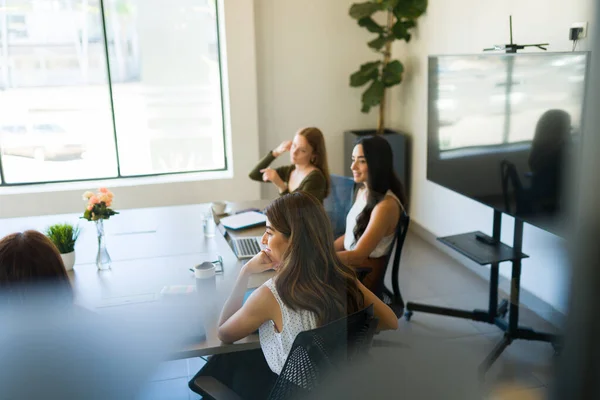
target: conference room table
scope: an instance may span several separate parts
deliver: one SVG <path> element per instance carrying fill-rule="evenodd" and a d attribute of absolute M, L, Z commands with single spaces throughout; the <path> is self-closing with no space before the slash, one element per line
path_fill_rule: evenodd
<path fill-rule="evenodd" d="M 215 261 L 220 256 L 223 261 L 223 271 L 212 278 L 215 291 L 201 301 L 211 302 L 198 307 L 210 310 L 202 314 L 204 337 L 189 342 L 169 354 L 169 358 L 176 359 L 246 350 L 259 347 L 258 334 L 253 334 L 232 344 L 224 344 L 217 338 L 217 324 L 220 311 L 245 261 L 237 258 L 221 233 L 216 228 L 214 237 L 205 237 L 202 217 L 211 209 L 209 204 L 187 205 L 119 210 L 119 214 L 104 221 L 107 248 L 112 260 L 111 270 L 99 271 L 95 263 L 98 246 L 95 224 L 79 218 L 82 214 L 70 214 L 0 219 L 0 238 L 12 232 L 34 229 L 43 232 L 50 224 L 67 222 L 80 225 L 81 233 L 75 247 L 76 261 L 73 270 L 68 273 L 74 288 L 76 304 L 100 313 L 134 308 L 141 305 L 146 310 L 150 310 L 163 299 L 161 292 L 166 286 L 202 287 L 202 279 L 196 279 L 190 269 L 204 261 Z M 269 201 L 260 201 L 228 203 L 227 213 L 250 208 L 263 209 Z M 264 225 L 239 231 L 228 231 L 232 237 L 261 236 L 264 232 Z M 274 275 L 273 270 L 251 276 L 248 287 L 256 288 Z"/>

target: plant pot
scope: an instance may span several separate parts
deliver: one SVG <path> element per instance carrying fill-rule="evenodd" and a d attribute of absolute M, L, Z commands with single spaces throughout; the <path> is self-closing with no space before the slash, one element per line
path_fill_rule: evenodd
<path fill-rule="evenodd" d="M 75 251 L 72 251 L 72 252 L 64 254 L 60 254 L 63 261 L 64 266 L 67 271 L 69 271 L 73 269 L 75 262 Z"/>
<path fill-rule="evenodd" d="M 407 198 L 410 199 L 410 140 L 408 134 L 394 130 L 386 129 L 382 135 L 388 142 L 391 146 L 394 158 L 394 168 L 397 175 L 404 186 Z M 375 135 L 376 129 L 366 129 L 364 130 L 351 130 L 344 132 L 344 176 L 352 177 L 351 168 L 351 162 L 352 152 L 356 142 L 360 137 Z"/>

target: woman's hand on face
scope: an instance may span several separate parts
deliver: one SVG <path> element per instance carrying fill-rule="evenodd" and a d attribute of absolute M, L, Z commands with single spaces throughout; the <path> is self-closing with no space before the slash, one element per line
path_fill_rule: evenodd
<path fill-rule="evenodd" d="M 262 177 L 263 181 L 266 182 L 273 182 L 278 176 L 277 171 L 271 168 L 266 168 L 259 171 L 263 174 Z"/>
<path fill-rule="evenodd" d="M 257 254 L 245 264 L 243 268 L 247 273 L 252 274 L 260 273 L 275 268 L 274 262 L 270 257 L 267 251 L 263 250 Z"/>
<path fill-rule="evenodd" d="M 293 142 L 288 140 L 281 143 L 278 147 L 273 150 L 273 156 L 277 157 L 286 152 L 290 150 L 292 143 Z"/>

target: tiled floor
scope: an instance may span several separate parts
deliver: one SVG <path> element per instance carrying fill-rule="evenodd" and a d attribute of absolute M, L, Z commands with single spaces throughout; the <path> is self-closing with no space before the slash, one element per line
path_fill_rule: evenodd
<path fill-rule="evenodd" d="M 182 400 L 190 400 L 201 399 L 201 396 L 189 390 L 188 385 L 189 380 L 201 369 L 205 362 L 202 358 L 193 358 L 189 359 L 171 361 L 163 363 L 150 379 L 150 382 L 145 386 L 143 391 L 138 398 L 141 400 L 161 400 L 165 399 Z"/>
<path fill-rule="evenodd" d="M 415 235 L 409 234 L 404 247 L 400 272 L 400 286 L 405 300 L 467 309 L 486 308 L 488 283 Z M 476 375 L 476 371 L 465 359 L 481 362 L 502 337 L 502 332 L 496 327 L 484 323 L 415 312 L 410 322 L 400 319 L 399 330 L 392 332 L 385 332 L 376 336 L 374 345 L 380 347 L 376 353 L 388 354 L 395 348 L 408 348 L 410 343 L 416 340 L 441 346 L 445 349 L 451 349 L 443 362 L 458 369 L 466 367 L 465 376 Z M 547 343 L 529 342 L 519 340 L 510 345 L 486 375 L 484 392 L 507 384 L 520 386 L 537 398 L 543 398 L 552 377 L 553 348 Z M 163 364 L 140 395 L 140 399 L 197 399 L 201 397 L 188 390 L 187 381 L 202 367 L 204 360 L 198 358 L 168 362 Z M 544 331 L 556 332 L 556 328 L 529 310 L 522 308 L 520 324 Z M 438 364 L 443 356 L 433 351 L 429 354 L 423 353 L 419 360 L 427 365 L 427 357 L 432 357 L 430 372 L 435 370 L 433 364 Z M 400 367 L 397 373 L 406 375 L 409 368 L 403 373 L 401 364 L 411 362 L 407 358 L 398 360 Z M 429 384 L 434 385 L 442 380 L 434 379 Z M 404 399 L 416 398 L 405 393 Z M 507 294 L 501 293 L 501 298 L 505 298 Z M 463 384 L 471 384 L 464 380 Z"/>

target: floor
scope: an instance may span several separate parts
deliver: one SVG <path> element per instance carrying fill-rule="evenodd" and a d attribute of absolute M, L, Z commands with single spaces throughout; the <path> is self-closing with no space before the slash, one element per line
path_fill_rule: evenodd
<path fill-rule="evenodd" d="M 374 343 L 376 355 L 392 357 L 394 348 L 405 352 L 396 356 L 395 372 L 403 382 L 404 398 L 435 398 L 419 392 L 421 386 L 466 385 L 477 385 L 476 365 L 484 359 L 502 337 L 502 333 L 497 327 L 478 322 L 415 312 L 410 322 L 400 319 L 398 330 L 377 335 Z M 410 301 L 469 309 L 487 307 L 488 283 L 417 236 L 409 233 L 404 248 L 401 264 L 400 285 L 405 301 Z M 547 389 L 552 380 L 553 350 L 548 343 L 515 341 L 501 356 L 486 375 L 481 398 L 492 399 L 508 399 L 516 393 L 519 398 L 541 399 L 546 397 Z M 204 360 L 197 358 L 163 363 L 138 398 L 143 399 L 196 399 L 201 398 L 187 388 L 187 381 L 204 365 Z M 557 329 L 522 305 L 520 319 L 521 324 L 538 330 L 555 333 Z M 418 372 L 418 365 L 422 365 L 423 373 Z M 501 298 L 506 298 L 507 294 L 501 293 Z M 410 395 L 408 391 L 417 391 Z"/>
<path fill-rule="evenodd" d="M 201 358 L 192 358 L 190 359 L 171 361 L 163 363 L 151 378 L 149 383 L 145 387 L 139 398 L 141 400 L 168 400 L 190 400 L 201 399 L 201 396 L 191 391 L 188 387 L 188 382 L 206 362 Z"/>

